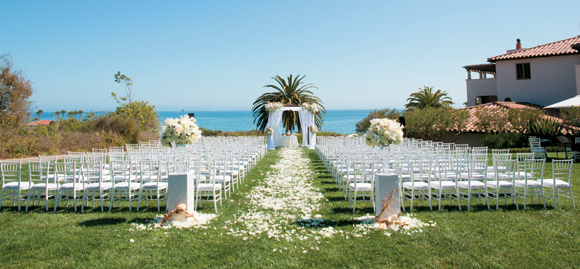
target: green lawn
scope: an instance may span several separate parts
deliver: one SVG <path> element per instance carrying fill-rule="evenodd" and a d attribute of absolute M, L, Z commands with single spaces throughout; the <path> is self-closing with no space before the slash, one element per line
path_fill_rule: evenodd
<path fill-rule="evenodd" d="M 318 173 L 313 180 L 325 197 L 319 213 L 334 227 L 345 232 L 329 238 L 287 242 L 270 239 L 264 236 L 245 239 L 227 235 L 224 227 L 237 228 L 228 224 L 238 212 L 247 211 L 248 207 L 245 196 L 253 186 L 257 186 L 280 157 L 274 149 L 268 153 L 232 197 L 226 200 L 218 212 L 219 217 L 213 219 L 206 229 L 179 230 L 131 231 L 132 223 L 141 223 L 159 214 L 154 206 L 138 212 L 129 212 L 127 205 L 102 214 L 99 207 L 84 213 L 75 213 L 73 209 L 60 208 L 55 212 L 45 212 L 43 207 L 34 207 L 30 213 L 19 212 L 8 202 L 4 202 L 0 216 L 0 268 L 46 267 L 148 267 L 167 267 L 178 268 L 188 266 L 214 268 L 218 267 L 267 268 L 311 268 L 355 267 L 359 268 L 414 267 L 462 267 L 572 268 L 580 265 L 580 217 L 578 209 L 573 209 L 569 199 L 565 199 L 554 209 L 548 200 L 548 211 L 541 206 L 530 206 L 525 210 L 515 210 L 515 206 L 500 205 L 500 211 L 489 210 L 484 206 L 475 205 L 470 212 L 445 204 L 441 212 L 431 211 L 426 207 L 414 206 L 414 216 L 424 222 L 433 221 L 437 223 L 436 227 L 423 228 L 421 233 L 390 232 L 388 237 L 383 230 L 372 230 L 361 237 L 352 236 L 356 217 L 373 214 L 367 203 L 357 203 L 357 211 L 355 215 L 312 150 L 303 151 L 312 160 L 311 169 Z M 574 185 L 580 185 L 580 165 L 574 165 Z M 213 205 L 207 202 L 200 212 L 213 214 Z M 551 164 L 546 164 L 546 175 L 551 175 Z M 576 187 L 574 194 L 578 200 L 580 196 Z M 285 248 L 283 253 L 273 252 Z M 344 234 L 350 234 L 348 240 Z"/>

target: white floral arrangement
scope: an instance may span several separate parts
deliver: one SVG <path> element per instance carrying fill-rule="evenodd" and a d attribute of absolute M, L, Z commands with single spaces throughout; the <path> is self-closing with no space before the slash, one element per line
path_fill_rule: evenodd
<path fill-rule="evenodd" d="M 265 106 L 265 108 L 268 113 L 272 113 L 277 110 L 283 107 L 283 105 L 279 102 L 268 102 Z"/>
<path fill-rule="evenodd" d="M 370 121 L 371 124 L 366 134 L 366 144 L 370 146 L 380 146 L 382 150 L 382 148 L 391 144 L 397 145 L 403 142 L 403 126 L 394 120 L 384 118 L 382 119 L 374 119 Z"/>
<path fill-rule="evenodd" d="M 310 128 L 310 132 L 313 133 L 317 133 L 318 131 L 318 130 L 316 126 L 317 125 L 311 125 Z"/>
<path fill-rule="evenodd" d="M 267 127 L 266 130 L 268 135 L 272 135 L 274 132 L 274 128 L 272 127 Z"/>
<path fill-rule="evenodd" d="M 318 105 L 314 103 L 310 103 L 306 102 L 302 104 L 302 108 L 309 111 L 314 114 L 318 113 L 319 109 L 318 110 Z"/>
<path fill-rule="evenodd" d="M 184 115 L 177 119 L 170 118 L 166 119 L 162 127 L 161 136 L 161 141 L 162 145 L 167 147 L 171 146 L 171 142 L 175 142 L 176 145 L 194 144 L 198 142 L 201 137 L 201 131 L 195 123 L 196 120 L 186 115 Z"/>

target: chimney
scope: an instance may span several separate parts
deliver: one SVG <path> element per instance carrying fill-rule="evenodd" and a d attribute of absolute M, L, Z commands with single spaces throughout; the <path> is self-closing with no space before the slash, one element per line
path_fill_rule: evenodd
<path fill-rule="evenodd" d="M 522 49 L 522 46 L 520 42 L 522 41 L 518 38 L 516 41 L 517 41 L 516 46 L 516 50 L 518 50 Z"/>

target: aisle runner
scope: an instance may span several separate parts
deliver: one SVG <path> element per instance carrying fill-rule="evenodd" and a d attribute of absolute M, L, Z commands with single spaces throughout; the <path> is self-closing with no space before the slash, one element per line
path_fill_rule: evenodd
<path fill-rule="evenodd" d="M 291 148 L 281 148 L 278 153 L 282 158 L 276 165 L 272 165 L 273 171 L 267 173 L 262 185 L 253 188 L 246 197 L 249 201 L 250 209 L 235 218 L 234 222 L 226 222 L 226 224 L 240 224 L 246 229 L 229 229 L 228 235 L 243 236 L 245 241 L 250 236 L 265 236 L 279 240 L 293 241 L 297 239 L 304 240 L 310 236 L 331 236 L 337 232 L 331 227 L 326 227 L 319 230 L 306 231 L 304 227 L 299 227 L 296 222 L 301 222 L 306 226 L 319 225 L 323 226 L 321 216 L 311 216 L 312 212 L 318 211 L 320 205 L 319 201 L 325 197 L 316 188 L 311 185 L 313 173 L 309 168 L 309 160 L 303 157 L 301 149 Z"/>

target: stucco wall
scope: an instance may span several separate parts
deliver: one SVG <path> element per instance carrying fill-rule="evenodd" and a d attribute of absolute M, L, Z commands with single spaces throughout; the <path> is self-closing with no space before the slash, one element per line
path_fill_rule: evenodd
<path fill-rule="evenodd" d="M 496 62 L 496 70 L 497 90 L 498 100 L 502 101 L 508 96 L 512 101 L 523 102 L 528 102 L 540 105 L 548 105 L 573 97 L 577 94 L 576 75 L 575 65 L 580 65 L 580 55 L 567 55 L 563 56 L 546 57 L 501 61 Z M 516 80 L 516 63 L 530 63 L 531 79 Z"/>
<path fill-rule="evenodd" d="M 485 79 L 466 79 L 467 93 L 467 100 L 469 106 L 475 106 L 475 98 L 478 96 L 482 96 L 497 95 L 496 80 L 495 78 L 489 78 Z M 499 100 L 503 102 L 503 99 Z"/>
<path fill-rule="evenodd" d="M 576 83 L 576 89 L 577 95 L 580 95 L 580 65 L 575 65 L 575 69 Z"/>

